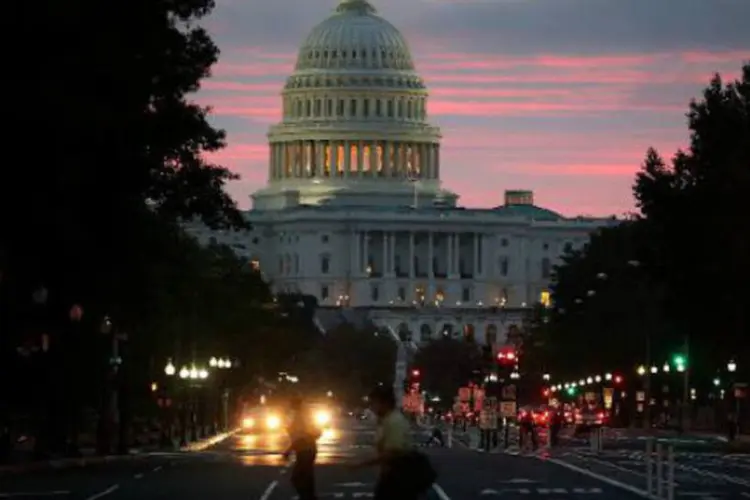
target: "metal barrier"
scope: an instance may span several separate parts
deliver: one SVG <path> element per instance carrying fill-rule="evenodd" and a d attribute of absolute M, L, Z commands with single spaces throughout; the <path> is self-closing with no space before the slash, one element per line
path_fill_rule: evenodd
<path fill-rule="evenodd" d="M 604 433 L 604 428 L 601 427 L 591 428 L 589 439 L 591 450 L 594 454 L 603 451 Z"/>
<path fill-rule="evenodd" d="M 664 445 L 654 439 L 649 439 L 646 444 L 646 470 L 647 492 L 650 497 L 657 500 L 674 500 L 674 470 L 675 466 L 674 447 L 671 445 Z"/>

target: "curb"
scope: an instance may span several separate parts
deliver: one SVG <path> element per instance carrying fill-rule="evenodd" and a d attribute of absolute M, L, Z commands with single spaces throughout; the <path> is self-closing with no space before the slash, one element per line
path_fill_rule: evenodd
<path fill-rule="evenodd" d="M 27 463 L 18 465 L 0 466 L 0 476 L 20 474 L 39 471 L 81 467 L 112 462 L 133 460 L 145 457 L 146 454 L 138 452 L 132 452 L 126 455 L 110 455 L 75 458 L 68 458 L 46 461 L 40 461 Z"/>
<path fill-rule="evenodd" d="M 155 450 L 132 449 L 128 454 L 67 458 L 43 461 L 38 461 L 15 465 L 0 466 L 0 477 L 42 471 L 72 468 L 116 462 L 134 460 L 146 458 L 152 454 Z M 231 431 L 213 436 L 213 437 L 191 443 L 183 447 L 177 449 L 181 452 L 189 452 L 202 451 L 217 444 L 233 435 L 239 431 L 239 428 Z"/>
<path fill-rule="evenodd" d="M 203 439 L 179 448 L 179 451 L 186 452 L 190 452 L 203 451 L 225 440 L 240 431 L 242 429 L 238 428 L 227 432 L 216 435 L 210 438 Z"/>

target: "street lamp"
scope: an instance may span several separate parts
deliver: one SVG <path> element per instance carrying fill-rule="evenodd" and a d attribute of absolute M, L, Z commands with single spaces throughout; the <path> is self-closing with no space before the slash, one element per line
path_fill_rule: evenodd
<path fill-rule="evenodd" d="M 175 375 L 176 371 L 176 368 L 170 359 L 167 363 L 164 369 L 165 374 L 170 377 Z"/>
<path fill-rule="evenodd" d="M 638 365 L 637 371 L 638 375 L 642 376 L 645 375 L 646 371 L 646 370 L 645 366 L 641 365 L 639 367 Z"/>
<path fill-rule="evenodd" d="M 737 364 L 734 360 L 730 360 L 727 364 L 727 371 L 731 373 L 734 373 L 737 369 Z"/>
<path fill-rule="evenodd" d="M 670 371 L 670 367 L 668 363 L 665 363 L 662 368 L 663 372 L 665 373 L 669 373 Z"/>

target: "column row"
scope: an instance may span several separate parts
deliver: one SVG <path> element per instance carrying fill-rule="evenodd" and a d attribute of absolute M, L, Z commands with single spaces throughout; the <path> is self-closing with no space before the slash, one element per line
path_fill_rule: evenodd
<path fill-rule="evenodd" d="M 293 142 L 271 143 L 269 179 L 332 177 L 378 177 L 432 179 L 439 179 L 439 144 L 383 141 L 291 141 Z"/>
<path fill-rule="evenodd" d="M 414 232 L 392 232 L 374 231 L 372 232 L 356 232 L 352 259 L 355 264 L 354 274 L 376 277 L 381 276 L 422 277 L 457 277 L 470 278 L 484 273 L 483 265 L 484 255 L 484 234 L 478 233 Z"/>

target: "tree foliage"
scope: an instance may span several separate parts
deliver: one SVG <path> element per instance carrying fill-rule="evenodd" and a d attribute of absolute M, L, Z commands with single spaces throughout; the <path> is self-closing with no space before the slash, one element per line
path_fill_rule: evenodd
<path fill-rule="evenodd" d="M 637 221 L 628 221 L 616 226 L 603 229 L 593 235 L 584 249 L 564 255 L 562 264 L 556 268 L 553 289 L 554 309 L 539 311 L 531 341 L 541 343 L 535 355 L 544 357 L 543 363 L 558 375 L 580 376 L 581 359 L 587 360 L 586 370 L 607 371 L 630 369 L 637 364 L 646 363 L 649 356 L 653 360 L 664 361 L 670 349 L 675 347 L 674 331 L 662 313 L 664 296 L 663 286 L 651 280 L 649 272 L 649 252 L 643 231 L 644 225 Z"/>
<path fill-rule="evenodd" d="M 190 102 L 187 95 L 196 90 L 218 56 L 218 49 L 197 22 L 213 8 L 212 0 L 169 1 L 159 0 L 114 4 L 79 0 L 64 5 L 45 0 L 32 11 L 22 10 L 13 18 L 24 33 L 34 33 L 35 40 L 13 54 L 21 59 L 10 85 L 15 96 L 8 116 L 15 126 L 11 142 L 17 150 L 32 152 L 23 163 L 0 173 L 0 200 L 3 231 L 0 242 L 6 256 L 6 272 L 22 293 L 42 282 L 62 303 L 85 302 L 88 310 L 128 309 L 128 304 L 149 293 L 152 263 L 173 243 L 173 229 L 161 230 L 183 219 L 198 217 L 211 226 L 243 226 L 242 218 L 223 186 L 236 177 L 223 167 L 207 163 L 203 154 L 224 147 L 224 133 L 208 124 L 206 110 Z"/>
<path fill-rule="evenodd" d="M 396 343 L 389 336 L 378 333 L 375 328 L 358 329 L 348 323 L 325 333 L 307 353 L 301 357 L 295 367 L 304 386 L 311 391 L 332 390 L 339 400 L 355 403 L 359 402 L 378 384 L 392 385 L 396 359 Z"/>
<path fill-rule="evenodd" d="M 634 185 L 634 194 L 644 222 L 655 237 L 652 242 L 655 252 L 655 269 L 659 278 L 669 285 L 669 313 L 685 332 L 690 334 L 693 349 L 711 364 L 722 363 L 742 349 L 747 357 L 750 320 L 747 305 L 750 301 L 750 290 L 747 285 L 750 275 L 750 220 L 747 216 L 747 194 L 750 190 L 750 64 L 744 64 L 740 79 L 725 85 L 719 75 L 715 76 L 703 93 L 702 99 L 691 102 L 688 117 L 690 143 L 686 150 L 677 152 L 670 165 L 663 162 L 655 151 L 650 151 L 643 169 L 637 176 Z M 717 334 L 722 336 L 723 342 L 716 342 Z"/>
<path fill-rule="evenodd" d="M 64 356 L 83 365 L 107 364 L 110 341 L 98 333 L 103 317 L 110 316 L 117 331 L 129 333 L 127 349 L 140 377 L 162 369 L 165 355 L 186 357 L 207 352 L 250 358 L 249 366 L 266 362 L 276 352 L 263 336 L 273 333 L 276 339 L 292 337 L 294 329 L 273 310 L 260 306 L 270 297 L 266 284 L 226 247 L 202 248 L 181 229 L 181 222 L 196 219 L 213 228 L 246 229 L 245 221 L 224 186 L 237 177 L 225 168 L 208 162 L 206 154 L 224 147 L 224 133 L 209 124 L 208 111 L 190 100 L 218 56 L 218 50 L 200 23 L 214 6 L 213 0 L 138 0 L 126 3 L 74 0 L 65 4 L 44 0 L 32 7 L 16 2 L 9 13 L 23 38 L 5 62 L 15 70 L 7 81 L 14 98 L 7 103 L 6 118 L 12 125 L 5 139 L 20 154 L 0 172 L 0 328 L 2 335 L 0 370 L 5 370 L 16 357 L 15 348 L 30 334 L 38 340 L 44 331 L 54 334 L 49 357 Z M 80 327 L 81 349 L 73 349 L 69 312 L 72 304 L 80 304 L 84 312 Z M 62 393 L 76 389 L 68 374 L 62 372 L 48 391 Z M 43 311 L 32 300 L 33 292 L 43 287 L 50 294 Z"/>
<path fill-rule="evenodd" d="M 681 351 L 688 336 L 693 366 L 713 371 L 731 357 L 748 356 L 748 315 L 750 267 L 750 220 L 746 216 L 746 197 L 750 189 L 750 65 L 744 65 L 741 80 L 724 85 L 717 74 L 698 101 L 691 102 L 689 111 L 690 147 L 677 153 L 668 165 L 655 149 L 649 149 L 634 184 L 634 193 L 640 216 L 593 235 L 589 244 L 581 251 L 569 253 L 555 270 L 553 297 L 555 306 L 536 322 L 534 333 L 547 347 L 538 356 L 547 356 L 558 371 L 580 377 L 580 359 L 586 359 L 586 370 L 613 370 L 646 361 L 646 350 L 650 350 L 653 363 L 661 363 L 672 353 Z"/>
<path fill-rule="evenodd" d="M 416 353 L 413 360 L 413 365 L 421 370 L 422 385 L 428 393 L 437 395 L 445 401 L 451 401 L 457 393 L 458 389 L 474 377 L 475 373 L 483 368 L 483 360 L 477 344 L 444 336 L 428 343 L 420 348 Z"/>

